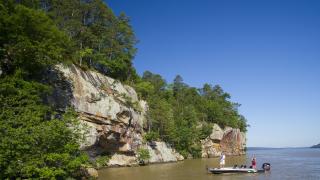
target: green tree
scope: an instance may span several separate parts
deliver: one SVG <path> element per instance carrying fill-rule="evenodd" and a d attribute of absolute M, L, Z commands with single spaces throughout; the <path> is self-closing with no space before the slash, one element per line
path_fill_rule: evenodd
<path fill-rule="evenodd" d="M 139 148 L 137 153 L 138 155 L 138 160 L 143 163 L 146 163 L 150 158 L 150 154 L 148 150 L 149 149 Z"/>
<path fill-rule="evenodd" d="M 174 132 L 174 136 L 172 138 L 172 142 L 174 146 L 183 156 L 187 157 L 189 153 L 192 154 L 192 150 L 191 147 L 195 144 L 196 144 L 199 139 L 197 135 L 198 134 L 196 126 L 197 118 L 195 109 L 191 106 L 182 106 L 182 109 L 179 109 L 175 111 L 175 126 L 177 127 Z"/>
<path fill-rule="evenodd" d="M 0 79 L 0 154 L 0 178 L 4 179 L 8 178 L 12 179 L 21 178 L 66 178 L 75 175 L 82 165 L 87 162 L 87 157 L 80 152 L 79 147 L 79 141 L 82 137 L 74 113 L 66 113 L 61 119 L 52 118 L 56 114 L 50 107 L 43 104 L 41 97 L 48 93 L 48 87 L 35 82 L 28 82 L 23 80 L 17 75 L 13 77 L 8 76 Z"/>
<path fill-rule="evenodd" d="M 154 86 L 149 82 L 145 81 L 141 81 L 139 82 L 138 82 L 134 85 L 136 90 L 138 93 L 140 98 L 144 99 L 145 100 L 150 96 L 154 94 Z"/>
<path fill-rule="evenodd" d="M 177 95 L 179 92 L 180 91 L 185 87 L 185 83 L 183 82 L 183 78 L 179 75 L 178 75 L 174 78 L 173 85 L 173 92 L 175 97 L 177 97 Z"/>
<path fill-rule="evenodd" d="M 20 0 L 16 2 L 35 9 L 40 9 L 46 12 L 48 16 L 52 18 L 58 27 L 65 32 L 73 43 L 72 48 L 68 48 L 77 54 L 78 54 L 78 61 L 73 62 L 79 66 L 93 68 L 104 74 L 123 81 L 135 81 L 137 77 L 137 74 L 132 62 L 136 52 L 135 46 L 137 42 L 134 32 L 130 24 L 130 20 L 123 12 L 117 17 L 107 5 L 101 0 L 50 0 L 46 1 L 40 0 L 35 0 L 31 1 L 27 0 Z M 88 49 L 92 50 L 89 55 L 81 56 L 82 52 L 87 52 Z"/>
<path fill-rule="evenodd" d="M 75 114 L 71 112 L 64 113 L 60 119 L 58 113 L 48 105 L 44 104 L 43 98 L 50 93 L 50 87 L 46 85 L 39 83 L 42 78 L 42 71 L 58 63 L 63 62 L 70 61 L 74 55 L 71 47 L 71 43 L 66 35 L 56 27 L 52 20 L 46 16 L 44 12 L 28 8 L 9 0 L 10 1 L 0 1 L 0 66 L 4 74 L 0 78 L 0 175 L 0 179 L 21 179 L 31 178 L 40 179 L 64 179 L 68 177 L 75 177 L 82 164 L 87 162 L 87 156 L 82 154 L 79 148 L 79 143 L 82 138 Z"/>
<path fill-rule="evenodd" d="M 5 74 L 13 74 L 15 70 L 20 69 L 28 75 L 38 76 L 44 68 L 62 61 L 64 59 L 71 59 L 72 54 L 69 50 L 70 42 L 66 35 L 58 29 L 52 21 L 42 12 L 33 10 L 21 5 L 12 6 L 1 3 L 0 6 L 1 10 L 0 25 L 0 57 L 1 61 L 0 64 L 1 68 Z"/>
<path fill-rule="evenodd" d="M 189 86 L 183 82 L 183 79 L 180 75 L 176 76 L 172 84 L 167 85 L 165 81 L 161 76 L 148 71 L 145 71 L 143 76 L 137 87 L 139 94 L 143 94 L 143 98 L 147 99 L 149 105 L 148 122 L 150 131 L 148 134 L 148 139 L 151 134 L 159 134 L 161 139 L 172 144 L 179 152 L 185 156 L 199 157 L 201 152 L 200 140 L 210 136 L 212 129 L 212 124 L 216 123 L 223 127 L 228 126 L 241 129 L 241 131 L 246 131 L 247 124 L 245 118 L 238 113 L 239 104 L 230 101 L 231 96 L 227 93 L 218 85 L 213 86 L 209 84 L 204 84 L 203 88 L 199 89 Z"/>
<path fill-rule="evenodd" d="M 153 93 L 159 93 L 165 89 L 167 85 L 166 81 L 161 77 L 162 76 L 158 74 L 154 74 L 149 71 L 146 71 L 143 73 L 142 80 L 146 81 L 150 83 L 154 86 L 154 90 L 155 92 Z"/>
<path fill-rule="evenodd" d="M 66 33 L 72 41 L 74 46 L 71 49 L 78 54 L 82 54 L 89 49 L 92 50 L 89 56 L 79 56 L 78 61 L 73 62 L 80 65 L 80 66 L 93 68 L 104 74 L 123 81 L 135 81 L 137 77 L 135 69 L 132 62 L 136 52 L 135 45 L 137 42 L 134 32 L 130 24 L 130 20 L 123 12 L 117 17 L 107 5 L 104 1 L 100 0 L 52 0 L 48 1 L 36 0 L 30 2 L 29 0 L 20 0 L 16 2 L 32 8 L 44 10 L 54 21 L 60 29 Z"/>
<path fill-rule="evenodd" d="M 151 121 L 152 126 L 152 130 L 158 132 L 160 136 L 163 140 L 169 140 L 172 132 L 174 131 L 174 127 L 173 112 L 171 104 L 169 103 L 164 99 L 158 97 L 154 97 L 150 99 L 149 100 L 149 117 Z"/>

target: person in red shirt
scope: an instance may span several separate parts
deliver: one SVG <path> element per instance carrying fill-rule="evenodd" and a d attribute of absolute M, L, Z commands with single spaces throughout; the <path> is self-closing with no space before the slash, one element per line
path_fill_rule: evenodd
<path fill-rule="evenodd" d="M 256 158 L 254 154 L 251 162 L 252 162 L 252 168 L 256 169 Z"/>

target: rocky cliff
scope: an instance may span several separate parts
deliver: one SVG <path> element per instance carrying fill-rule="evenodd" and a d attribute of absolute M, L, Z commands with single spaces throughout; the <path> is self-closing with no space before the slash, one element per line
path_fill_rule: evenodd
<path fill-rule="evenodd" d="M 85 142 L 82 143 L 81 148 L 87 152 L 93 160 L 102 155 L 106 155 L 111 156 L 107 166 L 129 166 L 138 164 L 137 151 L 140 148 L 148 149 L 151 156 L 150 162 L 154 163 L 159 162 L 165 162 L 181 160 L 183 157 L 163 142 L 156 142 L 154 147 L 142 142 L 144 141 L 142 137 L 144 133 L 143 125 L 146 120 L 145 115 L 148 107 L 146 102 L 139 100 L 135 90 L 129 86 L 123 84 L 118 81 L 93 71 L 85 71 L 73 65 L 68 67 L 60 65 L 48 72 L 46 81 L 51 83 L 54 87 L 53 97 L 48 97 L 47 101 L 58 109 L 62 111 L 69 106 L 73 107 L 78 112 L 80 123 L 86 128 L 86 133 Z"/>
<path fill-rule="evenodd" d="M 151 157 L 149 162 L 153 163 L 183 160 L 183 157 L 167 144 L 163 142 L 153 142 L 152 144 L 144 143 L 143 138 L 144 131 L 143 126 L 146 121 L 146 112 L 148 109 L 147 103 L 138 99 L 136 92 L 131 86 L 124 85 L 118 81 L 93 71 L 85 71 L 73 65 L 68 67 L 60 65 L 48 72 L 46 82 L 51 83 L 54 88 L 52 96 L 47 98 L 47 101 L 58 109 L 64 110 L 69 106 L 73 107 L 79 114 L 79 120 L 86 130 L 85 142 L 80 147 L 87 152 L 93 160 L 102 155 L 107 155 L 112 158 L 108 161 L 108 166 L 129 166 L 138 164 L 137 152 L 140 147 L 148 150 Z M 245 145 L 245 134 L 238 129 L 233 129 L 228 127 L 221 129 L 218 125 L 214 125 L 212 131 L 211 135 L 202 141 L 202 157 L 212 157 L 220 155 L 221 151 L 225 151 L 226 154 L 233 155 L 243 154 Z"/>
<path fill-rule="evenodd" d="M 202 155 L 200 155 L 204 158 L 207 158 L 219 156 L 221 155 L 221 152 L 223 152 L 227 155 L 240 155 L 245 154 L 246 140 L 246 138 L 245 133 L 241 132 L 239 129 L 229 128 L 231 127 L 226 127 L 223 129 L 216 124 L 214 124 L 212 129 L 212 133 L 206 139 L 202 140 L 201 139 L 202 151 Z"/>

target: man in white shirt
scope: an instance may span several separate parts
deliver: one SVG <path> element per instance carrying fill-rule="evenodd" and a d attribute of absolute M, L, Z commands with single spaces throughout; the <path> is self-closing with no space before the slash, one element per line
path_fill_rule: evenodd
<path fill-rule="evenodd" d="M 223 168 L 225 165 L 225 156 L 223 152 L 222 151 L 220 158 L 220 168 Z"/>

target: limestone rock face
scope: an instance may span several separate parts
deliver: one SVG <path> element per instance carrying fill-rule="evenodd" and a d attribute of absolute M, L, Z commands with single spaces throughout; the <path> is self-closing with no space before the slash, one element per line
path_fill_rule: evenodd
<path fill-rule="evenodd" d="M 83 129 L 85 129 L 86 132 L 82 132 L 86 135 L 85 138 L 85 142 L 82 142 L 80 145 L 80 149 L 85 149 L 86 147 L 90 147 L 96 144 L 98 140 L 98 134 L 99 136 L 97 129 L 97 125 L 93 123 L 85 121 L 80 121 L 80 123 Z"/>
<path fill-rule="evenodd" d="M 147 101 L 139 101 L 137 94 L 133 88 L 123 84 L 118 81 L 94 71 L 80 69 L 74 65 L 69 66 L 57 65 L 55 69 L 47 72 L 48 79 L 44 79 L 45 83 L 50 83 L 54 88 L 52 97 L 48 97 L 46 101 L 62 111 L 71 106 L 79 113 L 78 118 L 82 127 L 84 127 L 86 133 L 85 140 L 81 145 L 81 149 L 87 151 L 92 160 L 101 155 L 110 155 L 111 157 L 108 166 L 130 166 L 138 164 L 137 155 L 137 150 L 142 147 L 148 148 L 146 144 L 143 144 L 142 135 L 144 132 L 143 128 L 146 121 L 146 113 L 148 109 Z M 180 160 L 184 158 L 162 142 L 157 142 L 157 148 L 150 150 L 152 162 L 166 162 Z"/>
<path fill-rule="evenodd" d="M 223 138 L 220 143 L 221 147 L 221 150 L 225 152 L 226 155 L 240 155 L 245 154 L 244 150 L 246 145 L 246 139 L 245 134 L 238 129 L 233 129 L 229 131 L 226 131 Z"/>
<path fill-rule="evenodd" d="M 142 123 L 143 118 L 139 119 L 133 119 L 133 115 L 139 116 L 135 110 L 127 105 L 129 100 L 133 103 L 139 103 L 137 95 L 135 91 L 131 87 L 121 84 L 120 82 L 96 72 L 90 71 L 84 71 L 80 69 L 75 66 L 69 67 L 58 66 L 59 71 L 61 71 L 66 78 L 70 81 L 73 86 L 73 94 L 72 104 L 77 111 L 86 114 L 92 115 L 103 118 L 101 124 L 106 120 L 111 120 L 120 122 L 126 124 L 133 124 L 142 127 Z"/>
<path fill-rule="evenodd" d="M 180 153 L 176 152 L 175 151 L 175 155 L 178 161 L 183 161 L 185 159 Z"/>
<path fill-rule="evenodd" d="M 208 158 L 213 157 L 220 156 L 222 151 L 227 155 L 240 155 L 245 154 L 246 140 L 246 136 L 244 132 L 242 132 L 238 129 L 234 129 L 230 127 L 225 127 L 224 129 L 220 128 L 217 124 L 213 124 L 212 132 L 210 136 L 203 140 L 201 140 L 202 152 L 201 156 L 204 158 Z"/>
<path fill-rule="evenodd" d="M 183 156 L 176 152 L 169 146 L 164 142 L 153 142 L 153 145 L 148 145 L 147 148 L 149 152 L 150 156 L 149 162 L 151 163 L 164 162 L 170 162 L 179 161 L 184 159 Z"/>
<path fill-rule="evenodd" d="M 99 156 L 107 155 L 111 156 L 108 166 L 130 166 L 138 164 L 137 153 L 139 148 L 147 148 L 151 156 L 149 163 L 178 161 L 184 159 L 182 156 L 164 142 L 156 142 L 153 146 L 143 143 L 144 128 L 146 128 L 146 113 L 148 110 L 148 104 L 144 101 L 140 101 L 134 89 L 102 74 L 94 71 L 83 70 L 73 65 L 67 67 L 60 65 L 53 70 L 49 70 L 43 81 L 50 84 L 54 87 L 52 97 L 47 97 L 46 101 L 57 109 L 62 111 L 71 106 L 78 112 L 78 116 L 81 126 L 85 127 L 86 134 L 85 141 L 81 145 L 81 149 L 87 151 L 92 160 Z M 222 129 L 217 125 L 212 126 L 212 133 L 205 139 L 201 141 L 202 147 L 202 157 L 210 157 L 219 156 L 222 150 L 229 155 L 235 155 L 244 153 L 245 143 L 246 143 L 245 134 L 238 129 L 233 129 L 229 127 Z"/>
<path fill-rule="evenodd" d="M 221 151 L 220 144 L 216 143 L 215 143 L 211 140 L 213 139 L 207 138 L 203 140 L 201 140 L 202 150 L 202 155 L 201 153 L 202 158 L 209 158 L 219 156 L 221 155 Z"/>
<path fill-rule="evenodd" d="M 220 127 L 219 125 L 215 124 L 214 124 L 212 128 L 212 132 L 210 136 L 211 141 L 212 140 L 216 140 L 221 141 L 223 137 L 224 133 L 224 132 Z"/>
<path fill-rule="evenodd" d="M 131 166 L 138 165 L 137 158 L 134 156 L 130 156 L 122 154 L 114 154 L 111 158 L 108 163 L 108 166 L 114 167 L 117 166 Z"/>
<path fill-rule="evenodd" d="M 85 141 L 81 146 L 82 149 L 87 149 L 93 157 L 103 153 L 113 154 L 119 152 L 133 154 L 142 142 L 142 137 L 144 114 L 143 109 L 139 107 L 140 105 L 137 95 L 133 88 L 122 84 L 120 82 L 94 71 L 84 71 L 74 65 L 70 67 L 65 67 L 60 65 L 56 68 L 64 77 L 69 84 L 71 84 L 71 93 L 70 103 L 79 114 L 79 119 L 84 122 L 83 124 L 87 126 L 88 134 Z M 133 108 L 132 103 L 137 106 Z"/>

